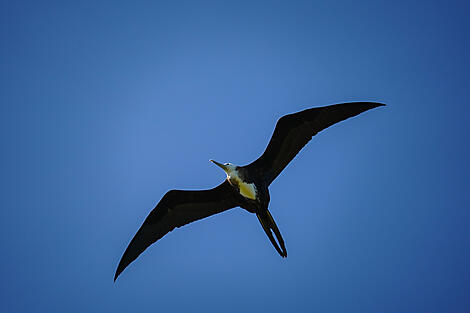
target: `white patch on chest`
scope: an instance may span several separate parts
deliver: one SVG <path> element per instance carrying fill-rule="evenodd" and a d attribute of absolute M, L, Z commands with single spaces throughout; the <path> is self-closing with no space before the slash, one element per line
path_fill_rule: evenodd
<path fill-rule="evenodd" d="M 236 171 L 232 171 L 228 176 L 229 181 L 234 185 L 237 185 L 239 189 L 240 194 L 246 198 L 253 200 L 256 200 L 257 191 L 255 186 L 254 183 L 246 183 L 241 180 Z"/>

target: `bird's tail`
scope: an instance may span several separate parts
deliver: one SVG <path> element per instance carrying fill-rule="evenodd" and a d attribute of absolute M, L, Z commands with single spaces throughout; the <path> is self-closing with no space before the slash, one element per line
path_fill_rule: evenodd
<path fill-rule="evenodd" d="M 256 214 L 261 224 L 269 239 L 279 254 L 283 257 L 287 257 L 287 251 L 285 247 L 284 241 L 280 232 L 275 222 L 268 209 L 267 209 L 260 212 Z M 278 242 L 274 239 L 272 232 L 275 234 Z"/>

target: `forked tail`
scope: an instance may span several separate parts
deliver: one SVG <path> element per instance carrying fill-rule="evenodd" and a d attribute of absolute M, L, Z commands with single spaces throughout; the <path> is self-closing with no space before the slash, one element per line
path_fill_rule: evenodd
<path fill-rule="evenodd" d="M 269 211 L 266 209 L 261 212 L 256 214 L 261 224 L 269 239 L 279 254 L 283 257 L 287 257 L 287 251 L 285 247 L 284 241 L 280 232 L 274 220 Z M 272 232 L 276 235 L 277 241 L 274 238 Z M 280 249 L 279 244 L 281 247 Z"/>

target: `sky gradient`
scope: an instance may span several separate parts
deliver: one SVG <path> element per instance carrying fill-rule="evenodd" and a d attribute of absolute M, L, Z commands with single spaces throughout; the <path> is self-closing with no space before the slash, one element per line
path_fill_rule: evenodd
<path fill-rule="evenodd" d="M 468 3 L 461 1 L 225 1 L 46 1 L 2 1 L 0 5 L 0 136 L 1 142 L 0 312 L 176 312 L 468 312 L 470 305 L 470 165 L 468 88 L 470 80 Z M 114 272 L 122 253 L 149 212 L 168 189 L 208 189 L 222 182 L 225 174 L 208 159 L 244 165 L 261 155 L 280 116 L 307 108 L 349 101 L 376 101 L 388 104 L 331 127 L 317 135 L 272 184 L 270 209 L 285 239 L 289 257 L 283 260 L 271 246 L 255 216 L 238 208 L 173 231 L 146 251 L 113 283 Z"/>

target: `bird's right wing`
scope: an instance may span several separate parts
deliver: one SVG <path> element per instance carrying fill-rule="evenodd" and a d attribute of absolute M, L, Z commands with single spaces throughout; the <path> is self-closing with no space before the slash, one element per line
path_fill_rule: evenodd
<path fill-rule="evenodd" d="M 122 271 L 142 253 L 145 249 L 171 231 L 175 228 L 238 206 L 237 195 L 234 188 L 229 183 L 226 179 L 221 185 L 209 190 L 188 191 L 176 190 L 172 190 L 166 193 L 161 200 L 151 212 L 146 219 L 128 246 L 123 255 L 117 268 L 114 279 L 115 281 Z"/>
<path fill-rule="evenodd" d="M 254 173 L 259 177 L 262 177 L 268 185 L 274 180 L 297 154 L 310 140 L 315 135 L 322 130 L 334 124 L 359 114 L 373 108 L 384 105 L 385 104 L 370 102 L 352 102 L 308 109 L 281 117 L 278 121 L 270 141 L 264 153 L 256 160 L 245 167 L 249 172 Z"/>

